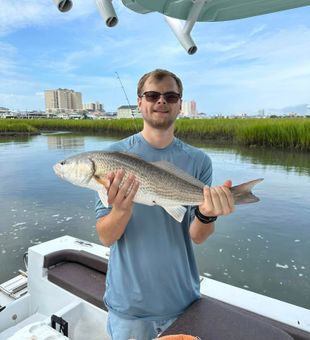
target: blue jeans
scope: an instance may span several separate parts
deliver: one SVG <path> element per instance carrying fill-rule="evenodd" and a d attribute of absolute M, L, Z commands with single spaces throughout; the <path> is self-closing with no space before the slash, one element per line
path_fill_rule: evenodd
<path fill-rule="evenodd" d="M 157 321 L 141 320 L 137 319 L 133 320 L 124 319 L 118 316 L 110 312 L 108 313 L 107 330 L 112 340 L 150 340 L 154 339 L 158 336 L 172 324 L 177 318 L 174 318 L 162 321 Z"/>

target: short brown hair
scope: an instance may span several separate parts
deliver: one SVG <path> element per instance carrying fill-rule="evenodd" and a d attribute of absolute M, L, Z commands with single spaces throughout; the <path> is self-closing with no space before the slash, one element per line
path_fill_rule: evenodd
<path fill-rule="evenodd" d="M 178 87 L 181 98 L 182 98 L 183 88 L 182 82 L 179 77 L 178 77 L 173 73 L 167 70 L 161 69 L 156 69 L 152 71 L 143 75 L 140 79 L 138 83 L 137 90 L 137 95 L 141 97 L 142 93 L 143 87 L 147 79 L 152 78 L 153 78 L 159 81 L 166 77 L 171 77 L 175 80 Z"/>

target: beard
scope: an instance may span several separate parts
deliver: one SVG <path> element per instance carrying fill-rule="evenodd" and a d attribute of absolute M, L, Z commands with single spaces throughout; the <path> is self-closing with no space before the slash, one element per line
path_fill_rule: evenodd
<path fill-rule="evenodd" d="M 170 128 L 174 123 L 176 119 L 176 117 L 171 117 L 171 116 L 159 118 L 154 117 L 151 115 L 146 114 L 142 114 L 143 120 L 151 127 L 155 129 L 162 130 L 166 130 Z"/>

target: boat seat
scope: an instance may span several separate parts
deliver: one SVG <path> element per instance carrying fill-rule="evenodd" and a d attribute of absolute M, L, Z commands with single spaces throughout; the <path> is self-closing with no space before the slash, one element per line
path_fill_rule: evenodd
<path fill-rule="evenodd" d="M 62 250 L 50 253 L 44 257 L 44 268 L 47 268 L 47 274 L 48 280 L 68 291 L 89 302 L 102 309 L 106 310 L 106 306 L 103 302 L 103 297 L 105 290 L 105 284 L 107 268 L 107 261 L 100 257 L 85 251 L 72 250 Z"/>
<path fill-rule="evenodd" d="M 214 340 L 224 339 L 229 340 L 310 340 L 310 334 L 299 329 L 268 318 L 243 309 L 203 295 L 202 298 L 194 302 L 161 336 L 180 334 L 186 334 L 195 336 L 201 339 Z"/>
<path fill-rule="evenodd" d="M 245 310 L 206 296 L 201 296 L 203 297 L 195 302 L 161 335 L 186 334 L 198 336 L 202 339 L 213 340 L 270 340 L 310 340 L 310 334 L 299 329 Z M 91 254 L 85 251 L 69 250 L 61 250 L 49 254 L 44 257 L 44 268 L 47 268 L 48 276 L 48 280 L 100 308 L 106 310 L 103 300 L 103 296 L 105 291 L 105 282 L 108 265 L 107 261 L 101 257 Z"/>

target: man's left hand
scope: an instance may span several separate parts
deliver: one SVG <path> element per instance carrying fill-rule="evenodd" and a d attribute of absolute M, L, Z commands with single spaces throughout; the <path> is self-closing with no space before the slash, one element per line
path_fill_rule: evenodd
<path fill-rule="evenodd" d="M 204 202 L 199 206 L 199 210 L 203 215 L 208 216 L 215 216 L 228 215 L 234 211 L 234 202 L 232 194 L 230 190 L 232 184 L 231 180 L 226 180 L 222 186 L 218 186 L 212 187 L 205 186 L 203 190 L 204 198 Z"/>

